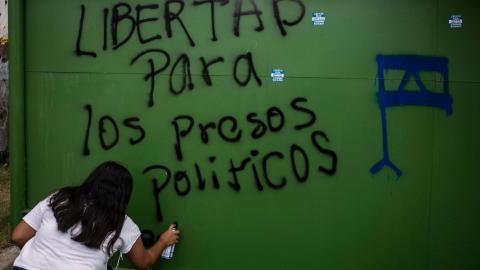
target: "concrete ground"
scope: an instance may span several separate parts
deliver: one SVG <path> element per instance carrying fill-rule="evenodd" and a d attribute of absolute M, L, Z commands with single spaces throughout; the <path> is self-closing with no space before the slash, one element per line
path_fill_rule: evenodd
<path fill-rule="evenodd" d="M 18 255 L 20 251 L 17 247 L 12 246 L 12 247 L 7 248 L 0 251 L 0 270 L 4 270 L 11 269 L 12 266 L 15 259 Z"/>
<path fill-rule="evenodd" d="M 9 240 L 10 236 L 10 231 L 8 227 L 9 220 L 10 204 L 10 182 L 9 171 L 8 166 L 4 165 L 0 165 L 0 270 L 10 269 L 13 262 L 17 256 L 19 252 L 18 248 L 12 246 Z"/>

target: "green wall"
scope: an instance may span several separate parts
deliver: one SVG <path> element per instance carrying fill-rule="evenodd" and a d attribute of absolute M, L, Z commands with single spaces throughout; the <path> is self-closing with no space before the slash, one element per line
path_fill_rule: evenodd
<path fill-rule="evenodd" d="M 117 160 L 127 165 L 134 176 L 134 189 L 128 213 L 141 228 L 159 234 L 170 222 L 179 221 L 183 236 L 172 261 L 159 261 L 157 269 L 480 269 L 480 215 L 480 185 L 478 181 L 480 94 L 480 28 L 479 5 L 473 1 L 424 0 L 420 1 L 279 1 L 279 16 L 289 23 L 301 18 L 297 24 L 285 27 L 287 34 L 282 35 L 275 18 L 273 1 L 255 0 L 264 28 L 257 32 L 258 22 L 256 15 L 240 16 L 239 37 L 234 34 L 236 1 L 215 4 L 215 28 L 217 41 L 212 41 L 210 4 L 193 5 L 193 1 L 187 0 L 180 17 L 196 46 L 191 46 L 179 21 L 173 20 L 169 38 L 164 17 L 166 1 L 129 1 L 131 18 L 120 20 L 117 27 L 119 43 L 129 34 L 137 5 L 153 4 L 140 12 L 140 18 L 158 18 L 139 26 L 143 38 L 159 35 L 163 38 L 142 44 L 136 28 L 126 43 L 114 50 L 112 31 L 112 15 L 116 1 L 27 0 L 12 7 L 21 16 L 10 18 L 22 23 L 10 50 L 24 60 L 11 77 L 20 94 L 11 97 L 25 108 L 11 117 L 25 113 L 24 125 L 20 116 L 12 132 L 21 137 L 25 127 L 25 151 L 19 142 L 12 149 L 14 158 L 25 156 L 14 161 L 14 217 L 18 217 L 25 196 L 27 207 L 31 207 L 42 198 L 62 186 L 80 183 L 95 166 L 106 160 Z M 404 55 L 444 57 L 448 59 L 448 85 L 453 111 L 449 117 L 443 109 L 429 106 L 397 106 L 386 109 L 386 126 L 390 159 L 404 173 L 399 177 L 386 167 L 374 176 L 368 170 L 383 157 L 381 109 L 378 97 L 377 55 Z M 154 76 L 153 106 L 148 105 L 151 79 L 146 78 L 152 63 L 157 70 L 167 62 L 163 53 L 149 53 L 132 62 L 139 53 L 150 49 L 163 49 L 171 59 L 168 67 Z M 430 92 L 444 93 L 444 78 L 437 72 L 420 72 L 421 79 Z M 404 71 L 393 70 L 385 73 L 385 86 L 392 91 L 400 85 Z M 209 61 L 221 56 L 225 61 L 210 66 L 211 87 L 205 80 L 201 58 Z M 178 157 L 175 118 L 189 115 L 193 120 L 178 119 L 178 129 L 185 131 L 191 123 L 192 130 L 180 134 L 182 159 Z M 463 28 L 451 29 L 448 22 L 450 15 L 463 15 Z M 312 12 L 326 12 L 325 26 L 313 26 Z M 284 82 L 273 82 L 270 76 L 272 69 L 284 69 Z M 242 55 L 249 53 L 261 86 Z M 407 90 L 421 93 L 413 78 L 406 85 Z M 186 88 L 178 95 L 171 92 L 168 81 L 173 81 L 174 91 L 180 92 L 184 79 Z M 243 1 L 242 11 L 253 10 L 252 1 Z M 174 68 L 176 62 L 182 54 L 188 55 L 189 65 L 182 61 Z M 203 187 L 198 179 L 196 165 L 206 181 Z M 178 12 L 179 2 L 170 3 L 171 12 Z M 151 166 L 163 166 L 169 169 L 155 169 L 145 172 Z M 118 9 L 120 19 L 127 9 L 123 6 Z M 301 17 L 300 3 L 305 5 L 305 16 Z M 164 220 L 159 220 L 157 201 Z M 193 87 L 189 90 L 188 69 Z M 104 25 L 104 8 L 109 12 Z M 96 53 L 96 57 L 84 54 L 78 52 Z"/>

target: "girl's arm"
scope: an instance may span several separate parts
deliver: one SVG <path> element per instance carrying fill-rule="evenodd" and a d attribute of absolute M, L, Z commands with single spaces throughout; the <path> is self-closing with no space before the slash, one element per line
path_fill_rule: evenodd
<path fill-rule="evenodd" d="M 15 228 L 12 234 L 12 240 L 16 246 L 17 245 L 20 249 L 21 248 L 36 234 L 36 230 L 32 228 L 29 224 L 22 220 Z"/>
<path fill-rule="evenodd" d="M 152 247 L 147 250 L 144 246 L 141 238 L 138 238 L 128 253 L 126 254 L 129 259 L 137 269 L 149 269 L 158 259 L 160 255 L 167 246 L 174 244 L 178 242 L 179 236 L 180 231 L 174 229 L 174 224 L 170 225 L 168 230 L 164 232 Z"/>

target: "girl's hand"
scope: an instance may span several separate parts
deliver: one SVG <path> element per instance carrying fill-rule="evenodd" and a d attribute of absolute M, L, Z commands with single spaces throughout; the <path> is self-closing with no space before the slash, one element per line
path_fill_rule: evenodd
<path fill-rule="evenodd" d="M 168 246 L 173 244 L 178 243 L 180 231 L 175 229 L 175 225 L 173 224 L 171 224 L 168 229 L 168 230 L 161 234 L 159 241 L 161 241 L 167 245 Z"/>

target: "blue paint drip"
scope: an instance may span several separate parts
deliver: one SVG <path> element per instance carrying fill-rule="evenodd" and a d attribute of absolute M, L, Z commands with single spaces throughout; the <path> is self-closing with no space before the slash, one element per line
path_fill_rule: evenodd
<path fill-rule="evenodd" d="M 382 124 L 383 150 L 383 158 L 369 169 L 372 175 L 377 174 L 382 168 L 387 167 L 393 170 L 398 177 L 402 176 L 402 171 L 398 167 L 394 165 L 389 156 L 387 136 L 386 110 L 388 107 L 405 106 L 419 106 L 439 108 L 445 111 L 448 117 L 453 113 L 452 106 L 452 98 L 448 90 L 448 59 L 443 57 L 434 57 L 407 55 L 378 55 L 376 58 L 378 69 L 377 77 L 379 90 L 377 96 L 381 112 Z M 443 93 L 437 93 L 429 91 L 421 80 L 420 75 L 421 71 L 439 72 L 443 78 Z M 400 84 L 396 91 L 386 91 L 384 74 L 390 70 L 401 70 L 405 71 L 404 75 Z M 416 92 L 410 91 L 404 91 L 408 81 L 412 76 L 420 90 Z"/>

